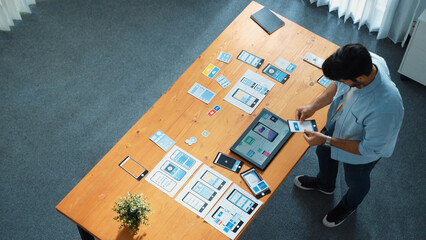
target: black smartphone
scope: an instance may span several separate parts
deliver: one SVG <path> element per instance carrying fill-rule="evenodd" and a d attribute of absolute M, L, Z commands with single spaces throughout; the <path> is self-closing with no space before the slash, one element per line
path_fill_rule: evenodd
<path fill-rule="evenodd" d="M 223 153 L 219 152 L 216 157 L 213 163 L 214 163 L 225 168 L 234 172 L 239 173 L 243 165 L 243 162 L 229 156 Z"/>
<path fill-rule="evenodd" d="M 252 168 L 240 174 L 243 179 L 250 189 L 255 196 L 258 199 L 270 193 L 272 193 L 271 192 L 268 185 L 267 184 L 261 177 L 255 169 L 256 168 Z"/>

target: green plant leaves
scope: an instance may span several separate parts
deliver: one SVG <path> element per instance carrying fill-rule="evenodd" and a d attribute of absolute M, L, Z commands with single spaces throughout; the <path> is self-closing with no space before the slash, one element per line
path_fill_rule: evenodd
<path fill-rule="evenodd" d="M 132 195 L 129 191 L 127 197 L 120 197 L 118 203 L 117 201 L 111 210 L 115 211 L 118 215 L 112 218 L 121 223 L 120 228 L 128 226 L 132 235 L 136 234 L 139 230 L 139 227 L 141 223 L 149 227 L 149 214 L 154 212 L 151 208 L 151 204 L 147 202 L 146 196 L 142 198 L 143 194 L 138 194 Z"/>

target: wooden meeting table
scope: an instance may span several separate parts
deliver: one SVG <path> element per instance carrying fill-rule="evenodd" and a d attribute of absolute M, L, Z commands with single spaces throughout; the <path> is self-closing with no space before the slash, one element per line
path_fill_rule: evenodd
<path fill-rule="evenodd" d="M 246 8 L 215 40 L 177 80 L 168 90 L 71 191 L 55 208 L 78 225 L 82 238 L 115 239 L 209 239 L 228 239 L 227 237 L 173 199 L 143 179 L 138 181 L 123 170 L 118 165 L 126 156 L 130 156 L 151 171 L 166 153 L 149 139 L 159 128 L 175 141 L 177 145 L 248 192 L 250 191 L 239 175 L 213 164 L 214 159 L 219 151 L 241 159 L 230 152 L 230 148 L 261 111 L 264 107 L 284 119 L 294 119 L 295 109 L 299 106 L 308 104 L 326 89 L 316 82 L 322 75 L 322 70 L 302 60 L 308 51 L 324 59 L 334 52 L 338 46 L 279 15 L 286 24 L 269 36 L 250 16 L 264 6 L 252 1 Z M 248 114 L 224 100 L 225 95 L 248 69 L 276 83 L 275 85 L 252 114 Z M 301 134 L 294 134 L 264 171 L 258 171 L 270 187 L 272 193 L 260 199 L 265 204 L 304 154 L 309 147 Z M 155 212 L 150 215 L 150 227 L 142 226 L 137 236 L 131 236 L 127 229 L 119 229 L 120 223 L 114 220 L 115 212 L 111 210 L 119 196 L 125 196 L 129 191 L 133 193 L 144 193 Z M 284 84 L 278 83 L 261 72 L 268 63 L 274 64 L 280 56 L 297 66 Z M 196 81 L 216 93 L 212 101 L 206 104 L 187 93 Z M 211 63 L 220 68 L 220 72 L 231 82 L 231 87 L 223 88 L 213 79 L 207 77 L 201 73 Z M 243 50 L 265 59 L 263 65 L 257 69 L 235 58 Z M 314 114 L 319 130 L 326 124 L 326 108 Z M 232 54 L 232 60 L 228 63 L 221 62 L 216 59 L 221 51 Z M 217 104 L 222 108 L 212 118 L 206 114 Z M 198 142 L 190 146 L 184 140 L 196 135 Z M 244 161 L 243 172 L 253 166 L 249 163 Z M 205 129 L 211 133 L 207 138 L 200 135 Z M 248 227 L 250 221 L 240 234 Z"/>

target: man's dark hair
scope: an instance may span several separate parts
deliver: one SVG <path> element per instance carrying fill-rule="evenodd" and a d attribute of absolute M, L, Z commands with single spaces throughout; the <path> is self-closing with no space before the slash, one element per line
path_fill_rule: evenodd
<path fill-rule="evenodd" d="M 333 54 L 325 60 L 322 66 L 323 72 L 326 77 L 332 80 L 337 80 L 342 79 L 356 81 L 356 78 L 362 75 L 368 76 L 372 70 L 372 61 L 371 56 L 367 49 L 363 45 L 359 44 L 347 44 L 339 49 Z"/>

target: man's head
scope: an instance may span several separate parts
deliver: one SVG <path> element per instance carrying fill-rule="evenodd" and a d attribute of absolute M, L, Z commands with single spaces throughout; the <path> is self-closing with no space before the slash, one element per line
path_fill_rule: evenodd
<path fill-rule="evenodd" d="M 370 75 L 372 73 L 373 67 L 371 56 L 367 49 L 363 45 L 359 44 L 347 44 L 339 49 L 329 57 L 325 60 L 322 66 L 323 72 L 326 77 L 332 80 L 343 82 L 348 85 L 352 87 L 358 87 L 364 85 L 369 79 L 367 79 Z"/>

